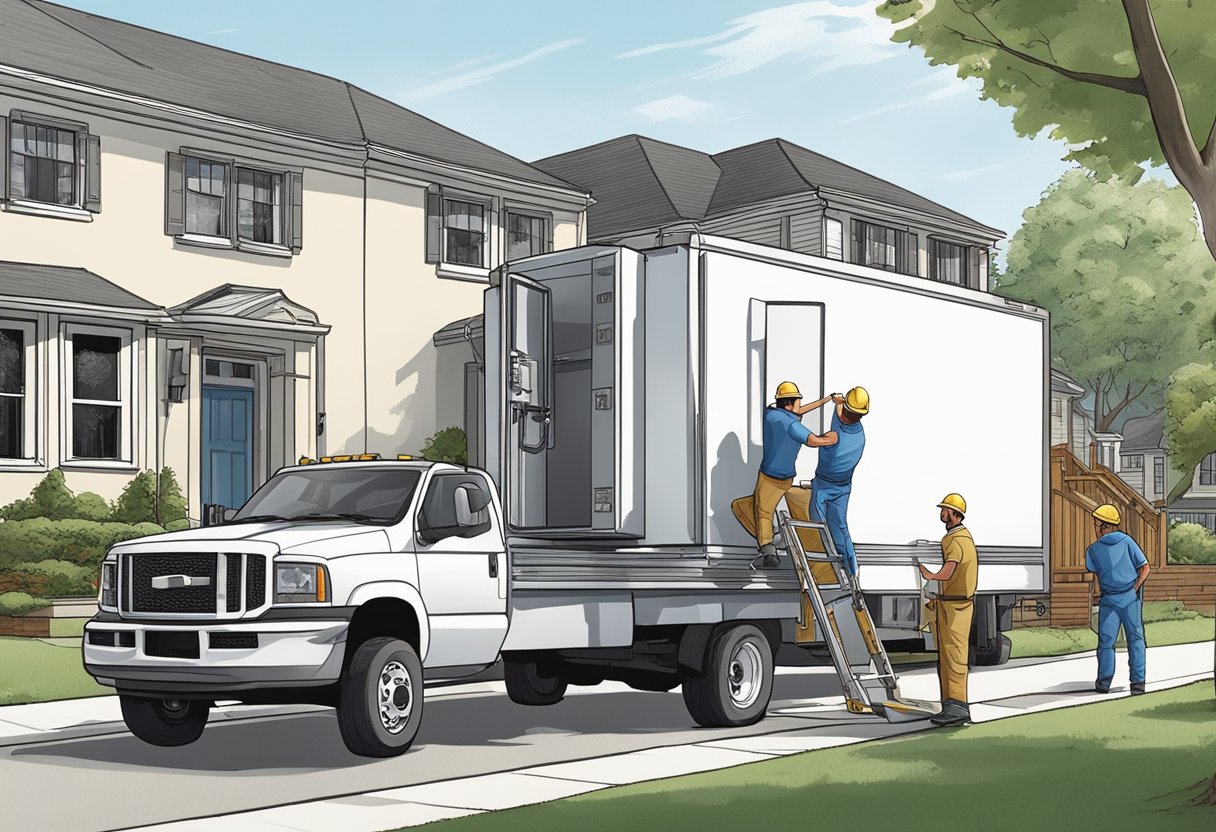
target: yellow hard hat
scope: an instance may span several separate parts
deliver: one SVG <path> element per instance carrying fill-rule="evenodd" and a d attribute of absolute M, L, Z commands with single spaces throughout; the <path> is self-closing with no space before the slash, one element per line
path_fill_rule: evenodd
<path fill-rule="evenodd" d="M 858 415 L 864 415 L 869 412 L 870 402 L 870 398 L 867 390 L 862 387 L 853 387 L 845 396 L 844 406 L 850 411 Z"/>
<path fill-rule="evenodd" d="M 938 505 L 938 507 L 951 509 L 957 512 L 961 515 L 965 515 L 967 510 L 966 503 L 963 497 L 957 493 L 949 493 Z"/>
<path fill-rule="evenodd" d="M 1116 507 L 1110 504 L 1102 504 L 1091 513 L 1093 517 L 1105 523 L 1118 526 L 1121 522 L 1121 517 L 1120 513 Z"/>
<path fill-rule="evenodd" d="M 801 394 L 796 384 L 790 381 L 784 381 L 778 385 L 775 396 L 777 400 L 788 398 L 802 399 Z"/>

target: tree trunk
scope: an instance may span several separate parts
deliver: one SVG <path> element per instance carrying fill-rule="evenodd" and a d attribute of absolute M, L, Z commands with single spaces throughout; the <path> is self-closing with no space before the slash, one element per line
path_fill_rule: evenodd
<path fill-rule="evenodd" d="M 1214 259 L 1216 259 L 1216 175 L 1209 174 L 1203 182 L 1184 186 L 1195 202 L 1206 244 Z"/>
<path fill-rule="evenodd" d="M 1216 806 L 1216 774 L 1210 780 L 1202 781 L 1195 786 L 1202 791 L 1190 801 L 1197 806 Z"/>

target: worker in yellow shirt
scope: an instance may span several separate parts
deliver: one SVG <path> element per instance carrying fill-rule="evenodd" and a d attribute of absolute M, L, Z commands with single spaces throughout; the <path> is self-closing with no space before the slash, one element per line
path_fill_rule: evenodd
<path fill-rule="evenodd" d="M 978 572 L 978 559 L 974 540 L 963 524 L 967 504 L 961 495 L 952 492 L 939 503 L 940 519 L 948 530 L 942 540 L 943 566 L 936 573 L 922 564 L 918 564 L 922 578 L 940 582 L 940 592 L 930 603 L 934 613 L 934 636 L 938 653 L 938 670 L 941 693 L 942 711 L 930 720 L 937 725 L 960 725 L 970 720 L 967 689 L 969 645 Z"/>

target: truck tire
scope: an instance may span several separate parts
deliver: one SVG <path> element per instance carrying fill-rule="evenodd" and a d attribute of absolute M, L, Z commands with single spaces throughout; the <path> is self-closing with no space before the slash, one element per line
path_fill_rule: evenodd
<path fill-rule="evenodd" d="M 504 679 L 509 697 L 514 703 L 530 706 L 542 706 L 556 704 L 563 699 L 567 689 L 567 682 L 559 676 L 548 676 L 541 673 L 537 663 L 532 661 L 503 660 Z"/>
<path fill-rule="evenodd" d="M 689 713 L 699 725 L 707 727 L 734 727 L 754 724 L 764 717 L 772 693 L 774 665 L 772 646 L 764 633 L 753 624 L 742 623 L 724 627 L 711 636 L 702 672 L 685 676 L 682 685 L 683 698 Z"/>
<path fill-rule="evenodd" d="M 356 650 L 340 681 L 337 714 L 341 736 L 349 752 L 360 756 L 381 758 L 397 756 L 408 750 L 417 735 L 422 720 L 423 702 L 423 682 L 421 664 L 414 648 L 405 641 L 388 637 L 376 637 L 363 642 Z"/>
<path fill-rule="evenodd" d="M 144 742 L 152 745 L 166 747 L 184 746 L 194 742 L 201 736 L 209 716 L 210 702 L 195 700 L 161 699 L 119 694 L 120 706 L 124 721 L 131 733 Z"/>

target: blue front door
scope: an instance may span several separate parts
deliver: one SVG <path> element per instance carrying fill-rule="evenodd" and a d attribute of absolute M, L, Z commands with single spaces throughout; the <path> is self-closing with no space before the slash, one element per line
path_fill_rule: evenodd
<path fill-rule="evenodd" d="M 202 500 L 204 504 L 216 504 L 231 508 L 240 508 L 251 496 L 253 476 L 253 390 L 205 385 L 203 389 L 202 426 Z"/>

